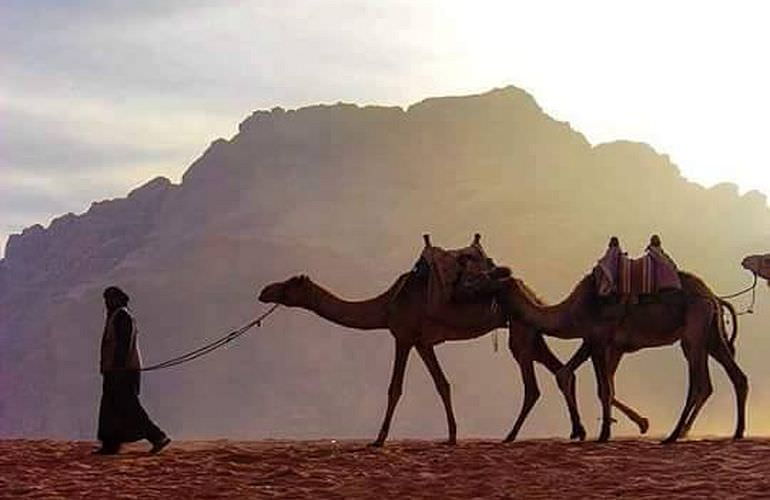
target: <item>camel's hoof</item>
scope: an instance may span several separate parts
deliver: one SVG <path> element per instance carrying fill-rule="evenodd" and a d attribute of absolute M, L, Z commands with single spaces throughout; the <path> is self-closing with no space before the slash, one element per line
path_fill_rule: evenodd
<path fill-rule="evenodd" d="M 739 433 L 736 433 L 732 438 L 733 441 L 743 440 L 744 436 L 743 432 Z"/>
<path fill-rule="evenodd" d="M 661 441 L 661 444 L 666 445 L 673 444 L 677 441 L 677 437 L 673 436 L 670 436 L 665 439 Z"/>
<path fill-rule="evenodd" d="M 456 439 L 449 439 L 445 441 L 442 441 L 441 443 L 442 445 L 447 446 L 454 446 L 457 444 Z"/>
<path fill-rule="evenodd" d="M 639 424 L 639 429 L 641 434 L 643 435 L 647 433 L 649 429 L 649 421 L 647 418 L 643 418 Z"/>
<path fill-rule="evenodd" d="M 570 438 L 572 440 L 584 441 L 585 440 L 587 435 L 585 429 L 581 427 L 581 428 L 572 431 Z"/>
<path fill-rule="evenodd" d="M 382 448 L 384 444 L 384 441 L 377 440 L 368 444 L 367 446 L 371 448 Z"/>

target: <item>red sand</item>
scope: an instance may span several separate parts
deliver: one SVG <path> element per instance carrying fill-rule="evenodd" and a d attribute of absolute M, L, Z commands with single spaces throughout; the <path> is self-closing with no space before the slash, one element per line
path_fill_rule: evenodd
<path fill-rule="evenodd" d="M 666 446 L 653 441 L 615 441 L 608 444 L 575 443 L 553 440 L 525 441 L 508 445 L 486 441 L 462 441 L 454 448 L 426 441 L 394 441 L 382 449 L 367 448 L 362 442 L 302 441 L 238 441 L 176 442 L 156 457 L 145 453 L 147 445 L 131 445 L 116 457 L 90 456 L 93 443 L 20 440 L 0 441 L 0 498 L 249 498 L 272 497 L 307 498 L 625 498 L 741 497 L 770 498 L 770 439 L 753 439 L 734 443 L 728 440 L 692 441 Z"/>

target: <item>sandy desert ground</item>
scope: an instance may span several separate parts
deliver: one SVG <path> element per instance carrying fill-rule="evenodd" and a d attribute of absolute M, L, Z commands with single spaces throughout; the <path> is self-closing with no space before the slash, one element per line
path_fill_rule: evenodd
<path fill-rule="evenodd" d="M 724 440 L 699 440 L 664 446 L 650 440 L 621 440 L 605 444 L 542 440 L 525 441 L 507 445 L 489 441 L 467 440 L 452 448 L 429 441 L 395 441 L 378 450 L 357 441 L 235 441 L 175 442 L 159 455 L 147 455 L 145 445 L 130 445 L 116 457 L 91 456 L 93 443 L 40 440 L 0 440 L 0 497 L 8 498 L 486 498 L 770 498 L 770 439 L 752 439 L 739 442 Z"/>

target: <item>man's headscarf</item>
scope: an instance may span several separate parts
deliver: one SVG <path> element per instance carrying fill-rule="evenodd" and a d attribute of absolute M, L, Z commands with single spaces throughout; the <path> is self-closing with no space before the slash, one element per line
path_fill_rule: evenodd
<path fill-rule="evenodd" d="M 124 307 L 128 305 L 129 300 L 129 296 L 122 290 L 116 286 L 110 286 L 105 289 L 103 293 L 104 300 L 113 300 L 118 303 L 120 307 Z"/>

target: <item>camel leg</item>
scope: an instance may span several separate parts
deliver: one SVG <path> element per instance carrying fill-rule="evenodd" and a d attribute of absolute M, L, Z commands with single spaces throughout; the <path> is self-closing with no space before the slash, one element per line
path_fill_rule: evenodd
<path fill-rule="evenodd" d="M 616 401 L 615 396 L 615 374 L 623 353 L 612 347 L 608 347 L 606 355 L 607 382 L 609 389 L 610 404 L 612 407 L 612 402 Z M 610 423 L 614 423 L 616 421 L 610 416 Z"/>
<path fill-rule="evenodd" d="M 615 375 L 621 358 L 623 353 L 616 350 L 611 351 L 611 357 L 608 361 L 608 365 L 612 396 L 611 405 L 615 407 L 623 413 L 623 414 L 637 425 L 641 434 L 645 434 L 649 428 L 649 420 L 641 415 L 632 408 L 616 398 L 615 395 Z"/>
<path fill-rule="evenodd" d="M 541 334 L 537 333 L 533 336 L 534 350 L 534 360 L 539 362 L 555 375 L 558 386 L 565 398 L 569 411 L 572 428 L 570 439 L 583 441 L 586 436 L 586 431 L 582 424 L 577 406 L 574 370 L 590 356 L 590 350 L 585 342 L 565 366 L 552 352 Z"/>
<path fill-rule="evenodd" d="M 555 374 L 560 387 L 563 393 L 569 383 L 574 384 L 574 373 L 590 356 L 591 351 L 589 342 L 585 340 L 569 361 Z M 649 420 L 625 403 L 613 396 L 610 404 L 619 410 L 638 426 L 641 434 L 645 434 L 649 428 Z M 585 432 L 583 429 L 581 438 L 573 434 L 572 438 L 578 437 L 581 440 L 585 438 Z M 574 400 L 574 387 L 571 395 Z M 577 406 L 574 402 L 576 412 Z M 580 425 L 581 430 L 583 425 Z"/>
<path fill-rule="evenodd" d="M 707 400 L 713 392 L 713 387 L 711 382 L 709 370 L 706 368 L 705 372 L 702 376 L 705 378 L 701 386 L 702 387 L 700 392 L 696 393 L 693 408 L 685 423 L 680 436 L 683 438 L 687 436 L 700 411 Z"/>
<path fill-rule="evenodd" d="M 370 446 L 381 447 L 384 443 L 388 435 L 392 418 L 395 408 L 402 393 L 402 389 L 405 370 L 408 358 L 412 345 L 407 343 L 401 343 L 397 341 L 396 344 L 395 356 L 392 375 L 390 385 L 388 391 L 388 400 L 386 414 L 377 438 Z"/>
<path fill-rule="evenodd" d="M 697 406 L 698 409 L 709 396 L 713 390 L 709 378 L 707 361 L 708 323 L 702 319 L 712 317 L 707 307 L 693 305 L 688 310 L 686 320 L 686 329 L 682 337 L 681 344 L 689 366 L 689 387 L 686 401 L 679 419 L 671 435 L 664 440 L 664 444 L 672 443 L 682 436 L 690 415 Z"/>
<path fill-rule="evenodd" d="M 503 442 L 510 442 L 514 440 L 530 411 L 540 396 L 540 392 L 538 386 L 534 370 L 532 350 L 534 346 L 534 339 L 537 335 L 531 328 L 525 327 L 516 327 L 511 325 L 509 329 L 509 348 L 514 358 L 518 363 L 520 368 L 525 390 L 524 397 L 521 409 L 512 429 L 506 437 Z"/>
<path fill-rule="evenodd" d="M 451 391 L 449 383 L 444 374 L 436 357 L 433 346 L 418 345 L 416 347 L 430 374 L 433 379 L 436 388 L 441 398 L 445 408 L 447 418 L 448 430 L 448 439 L 446 443 L 450 445 L 456 444 L 456 423 L 451 401 Z"/>
<path fill-rule="evenodd" d="M 674 442 L 681 436 L 686 424 L 688 418 L 696 404 L 696 400 L 702 391 L 703 380 L 702 371 L 707 361 L 705 356 L 690 352 L 688 356 L 689 374 L 689 385 L 687 397 L 679 419 L 673 431 L 663 442 L 663 444 L 669 444 Z"/>
<path fill-rule="evenodd" d="M 646 434 L 649 428 L 649 420 L 645 417 L 641 415 L 635 410 L 613 396 L 611 404 L 615 407 L 637 425 L 641 434 Z"/>
<path fill-rule="evenodd" d="M 594 368 L 597 384 L 598 395 L 601 402 L 602 410 L 602 419 L 601 430 L 598 438 L 598 442 L 605 442 L 609 440 L 611 431 L 611 405 L 612 393 L 607 363 L 607 357 L 609 347 L 605 346 L 596 347 L 592 345 L 591 352 L 591 356 Z"/>
<path fill-rule="evenodd" d="M 722 365 L 731 381 L 733 385 L 736 396 L 737 414 L 737 420 L 736 427 L 733 439 L 739 439 L 743 438 L 745 427 L 745 411 L 748 388 L 748 384 L 747 377 L 737 364 L 731 353 L 731 348 L 721 339 L 712 342 L 713 345 L 710 351 L 711 355 Z"/>
<path fill-rule="evenodd" d="M 708 351 L 707 356 L 710 352 L 718 360 L 716 353 L 726 353 L 734 365 L 734 349 L 731 349 L 723 332 L 721 327 L 718 323 L 713 322 L 709 329 Z M 707 368 L 706 373 L 705 396 L 701 399 L 696 399 L 696 403 L 691 413 L 686 422 L 682 433 L 682 437 L 687 436 L 698 414 L 706 401 L 711 394 L 712 388 L 709 372 Z M 736 383 L 740 384 L 740 380 L 734 380 L 729 370 L 725 368 L 734 385 L 736 392 L 737 402 L 740 406 L 740 394 L 739 387 Z M 714 321 L 722 321 L 721 308 L 718 314 Z M 743 432 L 741 429 L 741 436 Z"/>

